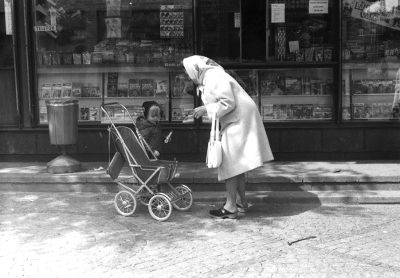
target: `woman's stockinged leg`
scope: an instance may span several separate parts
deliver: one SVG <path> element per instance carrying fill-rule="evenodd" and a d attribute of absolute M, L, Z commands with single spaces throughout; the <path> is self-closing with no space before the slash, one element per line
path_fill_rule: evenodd
<path fill-rule="evenodd" d="M 236 202 L 236 197 L 238 188 L 239 178 L 240 175 L 227 179 L 225 182 L 227 195 L 227 199 L 225 204 L 223 208 L 231 212 L 235 212 L 237 211 Z"/>
<path fill-rule="evenodd" d="M 244 173 L 237 176 L 238 177 L 237 196 L 237 204 L 241 205 L 242 207 L 247 208 L 248 205 L 246 200 L 245 193 L 246 184 L 245 179 L 245 175 Z"/>

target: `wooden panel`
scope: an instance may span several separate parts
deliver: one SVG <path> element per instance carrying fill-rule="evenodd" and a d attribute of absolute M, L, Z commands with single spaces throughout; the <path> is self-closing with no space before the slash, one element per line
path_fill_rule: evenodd
<path fill-rule="evenodd" d="M 322 149 L 322 134 L 321 130 L 295 129 L 297 130 L 282 130 L 281 133 L 280 152 L 320 152 Z"/>
<path fill-rule="evenodd" d="M 400 131 L 398 128 L 394 129 L 390 129 L 378 128 L 374 129 L 365 129 L 365 136 L 366 152 L 380 151 L 381 152 L 396 152 L 400 151 Z"/>
<path fill-rule="evenodd" d="M 324 151 L 329 152 L 358 152 L 363 151 L 363 129 L 330 129 L 328 130 L 324 130 L 323 135 L 323 147 Z"/>

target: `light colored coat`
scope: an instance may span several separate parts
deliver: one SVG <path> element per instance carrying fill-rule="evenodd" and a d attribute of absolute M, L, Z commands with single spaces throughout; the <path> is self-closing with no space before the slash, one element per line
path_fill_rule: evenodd
<path fill-rule="evenodd" d="M 222 163 L 218 170 L 218 180 L 225 180 L 254 169 L 263 165 L 263 163 L 274 159 L 264 126 L 256 104 L 254 102 L 236 80 L 228 74 L 223 69 L 213 68 L 204 72 L 202 83 L 203 87 L 202 100 L 207 110 L 209 116 L 214 109 L 219 117 L 221 128 L 221 140 L 223 152 Z"/>

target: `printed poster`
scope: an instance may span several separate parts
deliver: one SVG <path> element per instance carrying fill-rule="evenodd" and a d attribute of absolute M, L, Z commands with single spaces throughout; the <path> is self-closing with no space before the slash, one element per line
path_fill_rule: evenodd
<path fill-rule="evenodd" d="M 397 4 L 392 6 L 392 8 L 380 5 L 380 2 L 372 2 L 361 0 L 347 0 L 344 4 L 344 12 L 348 14 L 352 17 L 379 25 L 396 30 L 400 30 L 400 14 L 397 9 Z"/>
<path fill-rule="evenodd" d="M 105 21 L 107 30 L 106 37 L 109 38 L 121 38 L 121 18 L 105 18 Z"/>
<path fill-rule="evenodd" d="M 110 17 L 116 17 L 120 16 L 121 8 L 121 0 L 106 0 L 107 16 Z"/>
<path fill-rule="evenodd" d="M 285 4 L 271 4 L 271 23 L 284 23 L 285 21 Z"/>
<path fill-rule="evenodd" d="M 309 0 L 309 14 L 327 14 L 328 12 L 328 0 Z"/>
<path fill-rule="evenodd" d="M 181 6 L 169 5 L 160 5 L 160 38 L 184 38 L 184 14 Z"/>

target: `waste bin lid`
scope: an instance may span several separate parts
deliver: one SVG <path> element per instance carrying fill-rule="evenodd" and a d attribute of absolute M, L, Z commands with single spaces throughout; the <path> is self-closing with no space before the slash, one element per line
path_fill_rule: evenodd
<path fill-rule="evenodd" d="M 68 99 L 62 100 L 56 99 L 58 100 L 48 100 L 46 101 L 46 105 L 55 106 L 66 106 L 78 104 L 78 100 L 74 99 Z"/>

